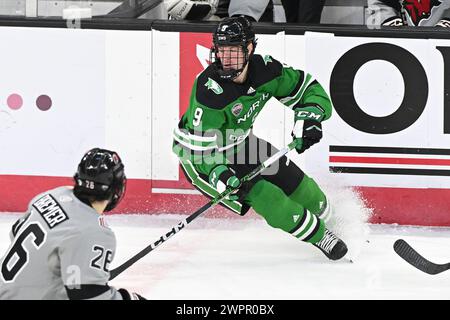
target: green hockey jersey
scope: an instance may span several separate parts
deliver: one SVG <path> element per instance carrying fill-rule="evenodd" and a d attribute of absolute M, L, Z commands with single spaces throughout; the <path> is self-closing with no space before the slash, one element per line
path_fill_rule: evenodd
<path fill-rule="evenodd" d="M 258 115 L 270 98 L 274 97 L 286 106 L 295 110 L 316 106 L 324 113 L 318 121 L 326 120 L 331 116 L 332 108 L 331 101 L 322 86 L 309 74 L 283 64 L 270 56 L 255 55 L 250 59 L 247 78 L 244 83 L 238 84 L 231 81 L 222 80 L 211 66 L 205 69 L 195 80 L 191 94 L 189 108 L 183 116 L 174 132 L 173 150 L 181 160 L 189 160 L 198 172 L 208 175 L 215 166 L 229 163 L 226 155 L 237 152 L 245 144 L 254 123 Z"/>

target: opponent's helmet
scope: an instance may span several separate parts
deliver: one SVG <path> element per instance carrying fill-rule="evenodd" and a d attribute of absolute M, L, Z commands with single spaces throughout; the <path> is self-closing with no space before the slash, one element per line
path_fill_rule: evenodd
<path fill-rule="evenodd" d="M 126 177 L 124 171 L 124 166 L 120 158 L 116 152 L 98 148 L 95 148 L 88 151 L 83 157 L 74 176 L 75 183 L 74 194 L 82 200 L 90 197 L 99 200 L 110 200 L 105 211 L 109 211 L 115 208 L 124 196 L 126 187 Z"/>
<path fill-rule="evenodd" d="M 235 79 L 242 72 L 254 51 L 254 48 L 250 54 L 249 54 L 247 46 L 249 42 L 253 43 L 254 47 L 256 46 L 255 35 L 250 20 L 244 16 L 234 17 L 228 18 L 220 22 L 216 30 L 213 35 L 213 46 L 210 51 L 210 61 L 222 79 L 231 80 Z M 225 68 L 218 54 L 220 46 L 234 46 L 242 49 L 244 55 L 242 65 L 232 65 Z M 231 52 L 227 53 L 231 55 Z"/>

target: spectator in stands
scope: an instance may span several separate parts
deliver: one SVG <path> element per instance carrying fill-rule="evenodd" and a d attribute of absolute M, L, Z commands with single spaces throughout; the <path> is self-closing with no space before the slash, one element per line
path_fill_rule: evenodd
<path fill-rule="evenodd" d="M 412 0 L 368 0 L 368 18 L 366 22 L 368 26 L 376 27 L 377 26 L 392 26 L 396 27 L 407 26 L 427 26 L 450 27 L 450 0 L 429 0 L 420 2 Z"/>
<path fill-rule="evenodd" d="M 227 17 L 243 15 L 254 21 L 274 22 L 273 4 L 272 0 L 195 0 L 164 0 L 170 18 L 176 20 L 221 20 Z"/>
<path fill-rule="evenodd" d="M 286 18 L 286 22 L 291 23 L 317 24 L 320 23 L 322 11 L 326 0 L 281 0 L 285 13 Z"/>
<path fill-rule="evenodd" d="M 274 22 L 274 15 L 273 0 L 252 0 L 248 1 L 236 0 L 220 0 L 219 3 L 219 10 L 221 5 L 228 6 L 228 17 L 235 17 L 243 15 L 249 18 L 254 22 Z M 227 16 L 222 16 L 223 19 Z"/>

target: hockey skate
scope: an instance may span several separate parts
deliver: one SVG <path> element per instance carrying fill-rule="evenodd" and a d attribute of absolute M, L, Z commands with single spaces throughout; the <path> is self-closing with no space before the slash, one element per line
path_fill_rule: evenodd
<path fill-rule="evenodd" d="M 346 244 L 329 230 L 325 229 L 324 237 L 318 242 L 313 245 L 320 249 L 330 260 L 338 260 L 342 258 L 346 254 L 348 250 Z"/>

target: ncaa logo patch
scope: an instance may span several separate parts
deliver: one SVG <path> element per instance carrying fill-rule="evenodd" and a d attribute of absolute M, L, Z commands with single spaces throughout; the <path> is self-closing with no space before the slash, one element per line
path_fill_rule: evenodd
<path fill-rule="evenodd" d="M 237 117 L 241 112 L 243 109 L 243 105 L 240 103 L 238 103 L 234 105 L 231 110 L 232 114 Z"/>

